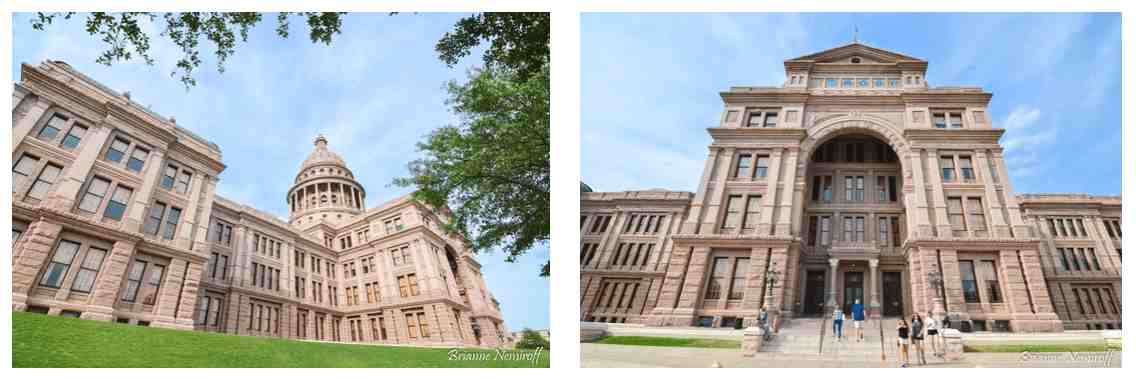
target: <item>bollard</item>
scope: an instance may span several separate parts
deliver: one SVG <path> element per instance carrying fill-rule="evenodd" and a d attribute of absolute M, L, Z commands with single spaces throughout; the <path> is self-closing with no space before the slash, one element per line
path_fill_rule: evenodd
<path fill-rule="evenodd" d="M 756 326 L 745 329 L 743 336 L 742 348 L 744 357 L 754 357 L 761 347 L 763 342 L 764 329 Z"/>
<path fill-rule="evenodd" d="M 963 352 L 963 342 L 961 332 L 956 329 L 940 329 L 940 335 L 942 336 L 945 348 L 944 359 L 948 361 L 953 361 L 961 359 Z"/>

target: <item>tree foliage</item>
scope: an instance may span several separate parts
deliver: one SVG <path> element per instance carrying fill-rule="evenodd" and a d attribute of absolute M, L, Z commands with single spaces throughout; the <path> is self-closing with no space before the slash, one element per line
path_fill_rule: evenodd
<path fill-rule="evenodd" d="M 501 245 L 507 255 L 506 261 L 513 262 L 535 244 L 549 240 L 550 226 L 549 67 L 545 64 L 540 71 L 526 80 L 520 80 L 518 72 L 503 68 L 485 68 L 472 71 L 466 84 L 450 83 L 448 90 L 450 94 L 449 104 L 462 121 L 459 125 L 442 127 L 434 131 L 416 147 L 427 157 L 409 163 L 410 177 L 394 180 L 399 186 L 417 186 L 416 198 L 435 207 L 449 206 L 453 214 L 446 226 L 469 238 L 473 250 L 482 250 Z M 541 269 L 541 276 L 549 276 L 550 269 L 546 262 Z"/>
<path fill-rule="evenodd" d="M 460 125 L 439 128 L 417 147 L 427 157 L 409 163 L 411 177 L 394 180 L 397 185 L 417 187 L 415 198 L 436 207 L 448 206 L 454 213 L 447 227 L 469 237 L 473 249 L 480 250 L 502 245 L 508 262 L 513 262 L 536 244 L 548 241 L 550 233 L 550 202 L 549 13 L 486 13 L 463 18 L 435 46 L 441 60 L 452 66 L 483 41 L 490 41 L 482 60 L 485 66 L 471 71 L 467 84 L 451 82 L 448 87 L 450 98 L 448 103 L 461 118 Z M 550 276 L 550 262 L 545 262 L 540 271 L 541 276 Z"/>
<path fill-rule="evenodd" d="M 170 76 L 180 75 L 179 79 L 188 89 L 197 83 L 192 74 L 202 63 L 199 45 L 202 39 L 213 43 L 218 72 L 224 72 L 224 64 L 235 51 L 238 42 L 247 42 L 249 30 L 262 20 L 262 14 L 253 12 L 169 12 L 161 14 L 150 12 L 131 12 L 117 13 L 96 12 L 87 14 L 85 29 L 91 36 L 98 36 L 108 47 L 95 59 L 98 63 L 106 65 L 139 58 L 149 65 L 153 65 L 155 60 L 150 56 L 151 38 L 145 31 L 141 23 L 152 23 L 160 20 L 164 28 L 159 35 L 167 38 L 179 48 L 182 54 Z M 276 33 L 283 38 L 289 37 L 290 20 L 295 16 L 307 19 L 310 41 L 330 44 L 334 35 L 340 33 L 342 13 L 326 12 L 284 12 L 277 14 Z M 39 13 L 31 21 L 33 29 L 42 31 L 61 17 L 65 20 L 71 19 L 75 12 L 62 13 Z"/>
<path fill-rule="evenodd" d="M 516 343 L 515 348 L 520 349 L 534 349 L 541 348 L 545 350 L 550 349 L 550 342 L 537 332 L 527 328 L 522 331 L 522 338 Z"/>
<path fill-rule="evenodd" d="M 477 46 L 484 40 L 489 40 L 489 45 L 483 56 L 483 62 L 490 66 L 501 66 L 515 70 L 520 78 L 524 79 L 539 72 L 549 56 L 550 13 L 533 13 L 511 12 L 509 13 L 484 13 L 466 17 L 458 21 L 453 31 L 446 33 L 439 41 L 436 46 L 440 59 L 451 67 L 464 57 L 469 55 L 472 48 Z"/>

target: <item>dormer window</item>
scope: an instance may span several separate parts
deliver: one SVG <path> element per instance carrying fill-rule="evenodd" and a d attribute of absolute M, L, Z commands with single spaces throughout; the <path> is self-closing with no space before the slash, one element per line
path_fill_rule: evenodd
<path fill-rule="evenodd" d="M 851 58 L 851 63 L 861 63 L 861 59 L 858 57 L 855 57 Z"/>

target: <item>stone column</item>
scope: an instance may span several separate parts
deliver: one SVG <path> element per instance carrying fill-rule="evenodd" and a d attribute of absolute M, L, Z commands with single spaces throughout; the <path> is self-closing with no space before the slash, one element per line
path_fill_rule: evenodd
<path fill-rule="evenodd" d="M 178 230 L 175 236 L 175 246 L 184 249 L 191 249 L 192 243 L 194 239 L 195 227 L 198 223 L 198 212 L 203 196 L 204 190 L 208 185 L 208 180 L 203 173 L 197 173 L 191 180 L 189 191 L 187 195 L 188 202 L 180 217 L 178 225 Z M 205 220 L 202 224 L 206 226 L 206 232 L 208 227 L 208 220 Z"/>
<path fill-rule="evenodd" d="M 708 192 L 704 214 L 702 216 L 700 231 L 704 233 L 717 233 L 716 228 L 718 224 L 719 211 L 725 196 L 725 187 L 724 183 L 729 174 L 731 164 L 733 160 L 735 148 L 723 148 L 722 154 L 725 158 L 718 161 L 717 169 L 713 171 L 714 177 L 709 180 L 713 182 L 713 190 Z"/>
<path fill-rule="evenodd" d="M 932 189 L 932 198 L 934 213 L 935 214 L 934 221 L 939 237 L 946 237 L 948 238 L 953 236 L 951 224 L 947 216 L 947 207 L 944 194 L 942 178 L 940 173 L 936 172 L 936 174 L 928 176 L 929 182 Z M 934 168 L 940 168 L 940 157 L 937 149 L 927 149 L 929 163 L 934 162 Z M 957 174 L 958 167 L 955 168 Z"/>
<path fill-rule="evenodd" d="M 604 268 L 608 267 L 607 263 L 615 250 L 617 239 L 620 234 L 629 213 L 617 211 L 613 217 L 613 224 L 609 225 L 608 229 L 601 236 L 601 240 L 597 248 L 598 256 L 593 260 L 592 269 Z"/>
<path fill-rule="evenodd" d="M 870 317 L 879 317 L 881 314 L 881 306 L 879 296 L 879 259 L 869 259 L 870 273 L 870 301 L 868 310 Z"/>
<path fill-rule="evenodd" d="M 1003 195 L 1006 201 L 1005 206 L 1009 215 L 1009 220 L 1008 222 L 1015 237 L 1025 237 L 1029 236 L 1029 230 L 1027 225 L 1022 220 L 1020 207 L 1013 190 L 1009 175 L 1002 157 L 1002 151 L 992 151 L 991 156 L 996 168 L 999 172 L 998 176 L 1003 179 Z"/>
<path fill-rule="evenodd" d="M 721 148 L 711 147 L 708 152 L 701 177 L 699 181 L 699 187 L 691 203 L 690 209 L 681 231 L 686 234 L 693 234 L 699 232 L 700 228 L 700 222 L 704 205 L 707 201 L 708 191 L 713 188 L 710 183 L 714 166 L 721 152 Z"/>
<path fill-rule="evenodd" d="M 959 269 L 957 252 L 953 250 L 940 250 L 941 270 L 943 282 L 944 293 L 943 302 L 950 308 L 962 314 L 963 319 L 969 319 L 969 315 L 965 313 L 965 302 L 961 286 L 961 277 Z"/>
<path fill-rule="evenodd" d="M 196 234 L 192 236 L 194 243 L 193 249 L 202 254 L 210 254 L 209 235 L 209 230 L 211 226 L 211 215 L 215 198 L 215 190 L 217 183 L 217 177 L 208 177 L 205 182 L 201 194 L 201 202 L 199 207 L 200 211 L 196 219 Z"/>
<path fill-rule="evenodd" d="M 126 217 L 123 221 L 122 225 L 124 230 L 131 232 L 139 232 L 145 217 L 146 209 L 150 203 L 155 185 L 157 184 L 164 162 L 164 158 L 165 152 L 155 147 L 148 157 L 142 174 L 141 185 L 139 189 L 134 189 L 132 200 L 126 211 Z"/>
<path fill-rule="evenodd" d="M 185 270 L 185 274 L 180 289 L 180 302 L 177 309 L 176 316 L 176 322 L 179 326 L 179 328 L 192 329 L 194 321 L 194 314 L 199 297 L 198 296 L 201 277 L 204 265 L 200 262 L 192 261 L 187 263 Z"/>
<path fill-rule="evenodd" d="M 828 260 L 830 266 L 828 276 L 829 274 L 829 283 L 828 300 L 826 304 L 827 307 L 826 312 L 831 314 L 835 308 L 839 307 L 836 299 L 837 295 L 837 272 L 840 260 L 841 259 L 833 258 Z"/>
<path fill-rule="evenodd" d="M 980 150 L 973 155 L 975 159 L 972 165 L 978 174 L 979 180 L 983 185 L 984 189 L 984 212 L 990 221 L 990 225 L 988 229 L 992 231 L 990 237 L 1011 237 L 1010 227 L 1007 225 L 1002 212 L 1002 207 L 995 191 L 995 182 L 989 170 L 990 166 L 986 156 L 985 152 Z"/>
<path fill-rule="evenodd" d="M 677 294 L 677 304 L 673 312 L 675 324 L 681 326 L 689 326 L 693 321 L 694 315 L 693 315 L 702 285 L 706 275 L 707 265 L 710 253 L 710 247 L 695 247 L 690 256 L 686 271 L 685 280 L 681 285 L 681 292 Z"/>
<path fill-rule="evenodd" d="M 30 292 L 34 287 L 41 267 L 48 259 L 52 255 L 56 239 L 62 230 L 62 226 L 42 219 L 31 224 L 25 234 L 22 254 L 13 262 L 12 281 L 12 299 L 14 311 L 24 311 L 27 305 L 26 301 Z"/>
<path fill-rule="evenodd" d="M 769 235 L 773 233 L 775 224 L 774 215 L 778 206 L 776 202 L 778 190 L 779 178 L 783 164 L 783 148 L 773 148 L 769 159 L 770 163 L 765 181 L 767 190 L 761 201 L 761 209 L 759 217 L 759 222 L 754 232 L 755 235 Z M 754 159 L 754 170 L 756 170 L 756 156 Z M 718 188 L 724 190 L 724 184 Z M 731 165 L 727 170 L 733 169 Z M 747 202 L 744 198 L 742 202 Z"/>
<path fill-rule="evenodd" d="M 97 159 L 102 147 L 101 143 L 105 142 L 111 131 L 111 127 L 104 123 L 99 123 L 89 129 L 77 154 L 75 161 L 66 167 L 59 177 L 55 186 L 47 198 L 47 207 L 61 211 L 70 211 L 80 197 L 79 193 L 82 186 Z M 106 196 L 111 196 L 112 189 L 108 189 Z"/>
<path fill-rule="evenodd" d="M 793 206 L 794 196 L 796 192 L 796 173 L 798 158 L 798 149 L 793 149 L 787 150 L 787 154 L 784 158 L 784 171 L 780 175 L 783 187 L 780 196 L 780 204 L 774 231 L 774 234 L 778 236 L 788 236 L 792 235 L 792 226 Z M 798 203 L 802 205 L 805 203 Z"/>
<path fill-rule="evenodd" d="M 38 122 L 44 115 L 46 111 L 51 105 L 49 101 L 41 97 L 37 97 L 35 101 L 20 120 L 14 122 L 12 130 L 12 135 L 11 146 L 14 150 L 25 137 L 27 137 Z"/>
<path fill-rule="evenodd" d="M 98 277 L 89 300 L 90 304 L 82 315 L 82 319 L 109 321 L 113 320 L 114 304 L 117 300 L 122 279 L 128 269 L 135 247 L 135 243 L 128 241 L 116 241 L 100 269 Z"/>
<path fill-rule="evenodd" d="M 160 288 L 160 292 L 155 309 L 156 318 L 153 325 L 170 328 L 179 328 L 175 311 L 179 306 L 178 299 L 188 263 L 185 259 L 177 258 L 172 258 L 169 265 L 166 269 L 165 277 L 162 282 Z"/>

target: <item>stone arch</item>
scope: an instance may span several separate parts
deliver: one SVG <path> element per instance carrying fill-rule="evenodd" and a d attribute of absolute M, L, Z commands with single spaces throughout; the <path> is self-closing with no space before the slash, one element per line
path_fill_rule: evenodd
<path fill-rule="evenodd" d="M 848 115 L 823 119 L 811 127 L 807 127 L 809 132 L 807 137 L 801 143 L 797 171 L 799 180 L 807 178 L 806 170 L 812 159 L 814 151 L 828 141 L 837 137 L 850 134 L 865 134 L 879 139 L 890 146 L 897 156 L 905 182 L 910 183 L 911 177 L 911 169 L 908 163 L 910 148 L 908 143 L 901 133 L 900 129 L 885 119 L 875 116 L 852 113 Z"/>

